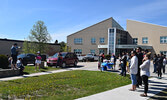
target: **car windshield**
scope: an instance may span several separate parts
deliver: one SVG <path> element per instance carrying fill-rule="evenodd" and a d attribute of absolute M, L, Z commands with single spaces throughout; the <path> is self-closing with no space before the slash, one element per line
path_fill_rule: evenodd
<path fill-rule="evenodd" d="M 53 58 L 57 58 L 58 57 L 58 53 L 56 53 L 56 54 L 51 57 Z M 67 53 L 61 53 L 62 57 L 64 58 Z"/>
<path fill-rule="evenodd" d="M 18 55 L 18 58 L 22 58 L 26 56 L 25 54 L 22 54 Z"/>
<path fill-rule="evenodd" d="M 88 55 L 85 55 L 89 57 L 93 55 L 91 54 L 87 54 Z"/>

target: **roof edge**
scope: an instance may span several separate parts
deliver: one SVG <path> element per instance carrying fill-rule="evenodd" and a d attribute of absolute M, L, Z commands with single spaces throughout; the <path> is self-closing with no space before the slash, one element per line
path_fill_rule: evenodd
<path fill-rule="evenodd" d="M 159 25 L 150 23 L 142 22 L 140 21 L 127 19 L 127 21 L 132 21 L 141 23 L 146 24 L 152 25 L 156 26 L 163 27 L 167 28 L 167 26 Z"/>
<path fill-rule="evenodd" d="M 24 40 L 16 40 L 4 38 L 5 39 L 0 38 L 0 41 L 6 41 L 19 42 L 24 42 Z M 47 43 L 47 44 L 52 45 L 61 45 L 59 44 L 51 43 Z"/>
<path fill-rule="evenodd" d="M 78 31 L 67 36 L 68 37 L 82 31 L 87 29 L 98 24 L 108 20 L 111 19 L 113 19 L 113 17 L 109 17 L 111 18 L 108 18 L 104 20 L 92 25 L 80 30 L 81 31 Z"/>

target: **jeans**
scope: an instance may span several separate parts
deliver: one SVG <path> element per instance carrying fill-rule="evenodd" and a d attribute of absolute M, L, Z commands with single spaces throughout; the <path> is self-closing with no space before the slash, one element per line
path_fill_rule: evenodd
<path fill-rule="evenodd" d="M 156 72 L 157 70 L 157 64 L 154 64 L 154 71 L 152 72 Z"/>
<path fill-rule="evenodd" d="M 158 77 L 162 77 L 161 67 L 163 66 L 158 66 Z"/>
<path fill-rule="evenodd" d="M 136 85 L 137 84 L 136 75 L 137 74 L 131 74 L 131 77 L 132 85 Z"/>
<path fill-rule="evenodd" d="M 165 73 L 165 65 L 163 65 L 163 73 Z"/>
<path fill-rule="evenodd" d="M 122 63 L 121 64 L 121 75 L 126 76 L 126 64 Z"/>

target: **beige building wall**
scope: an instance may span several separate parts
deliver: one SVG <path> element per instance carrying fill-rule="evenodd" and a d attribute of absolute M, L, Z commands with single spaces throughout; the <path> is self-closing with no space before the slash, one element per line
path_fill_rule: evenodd
<path fill-rule="evenodd" d="M 74 49 L 82 49 L 82 54 L 85 54 L 90 53 L 90 49 L 94 49 L 96 54 L 100 54 L 99 53 L 98 45 L 107 45 L 108 43 L 108 28 L 112 28 L 112 18 L 108 18 L 110 19 L 107 19 L 103 21 L 93 25 L 89 27 L 75 33 L 68 36 L 67 37 L 67 47 L 68 45 L 71 49 L 71 52 L 74 52 Z M 74 38 L 82 38 L 82 42 L 83 40 L 82 44 L 74 44 Z M 102 44 L 99 43 L 100 39 L 100 37 L 103 38 L 105 38 L 105 42 Z M 96 38 L 96 42 L 95 44 L 91 44 L 91 38 Z M 105 52 L 107 52 L 107 49 L 105 49 Z"/>
<path fill-rule="evenodd" d="M 160 43 L 160 36 L 167 36 L 167 27 L 157 25 L 145 23 L 131 20 L 127 20 L 127 30 L 132 37 L 133 38 L 138 38 L 138 45 L 145 45 L 152 46 L 155 52 L 158 54 L 161 52 L 159 51 L 167 51 L 167 43 L 163 44 Z M 144 37 L 148 37 L 148 44 L 142 44 L 142 38 Z"/>

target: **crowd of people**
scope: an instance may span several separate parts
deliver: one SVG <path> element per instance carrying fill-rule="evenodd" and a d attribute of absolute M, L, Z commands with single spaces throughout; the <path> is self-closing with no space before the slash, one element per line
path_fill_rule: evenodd
<path fill-rule="evenodd" d="M 23 71 L 25 68 L 22 62 L 22 59 L 21 58 L 17 58 L 19 50 L 19 46 L 18 48 L 17 43 L 16 43 L 12 45 L 11 50 L 11 57 L 8 58 L 9 62 L 11 65 L 11 69 L 16 70 L 20 69 L 20 74 L 23 74 Z M 40 72 L 40 67 L 42 56 L 41 58 L 40 52 L 39 50 L 36 54 L 38 55 L 34 58 L 36 59 L 35 62 L 35 70 L 36 72 L 38 68 Z"/>
<path fill-rule="evenodd" d="M 151 59 L 153 59 L 154 70 L 153 73 L 157 73 L 158 79 L 160 79 L 162 78 L 162 74 L 161 70 L 163 69 L 163 73 L 165 74 L 166 59 L 166 56 L 162 54 L 163 53 L 156 55 L 155 53 L 153 57 L 151 57 L 151 52 L 147 51 L 149 50 L 144 50 L 143 52 L 142 48 L 139 47 L 129 53 L 123 52 L 118 56 L 120 64 L 118 64 L 121 70 L 120 75 L 125 76 L 126 76 L 127 72 L 129 73 L 131 78 L 132 84 L 132 85 L 131 89 L 128 90 L 133 91 L 135 91 L 137 87 L 138 88 L 144 84 L 144 93 L 139 96 L 147 96 L 148 88 L 148 79 L 150 76 L 150 71 Z M 116 58 L 114 54 L 112 54 L 111 57 L 110 61 L 113 63 L 113 68 L 115 69 L 116 62 Z M 100 64 L 102 63 L 104 58 L 104 54 L 100 54 L 99 57 L 99 67 L 100 69 Z"/>
<path fill-rule="evenodd" d="M 119 57 L 120 63 L 120 67 L 121 71 L 120 75 L 125 76 L 126 76 L 126 72 L 129 72 L 131 77 L 132 84 L 132 88 L 128 90 L 133 91 L 137 90 L 136 89 L 137 87 L 138 89 L 140 85 L 141 87 L 143 82 L 144 86 L 144 93 L 140 95 L 146 97 L 147 96 L 148 88 L 148 78 L 150 75 L 150 64 L 151 56 L 151 52 L 148 52 L 148 50 L 142 51 L 143 50 L 139 47 L 129 53 L 122 52 L 122 56 Z M 162 54 L 155 55 L 157 54 L 154 54 L 153 59 L 154 70 L 153 73 L 157 73 L 158 79 L 160 79 L 162 78 L 162 74 L 161 70 L 163 69 L 163 73 L 165 74 L 166 59 L 166 56 L 161 53 Z"/>

